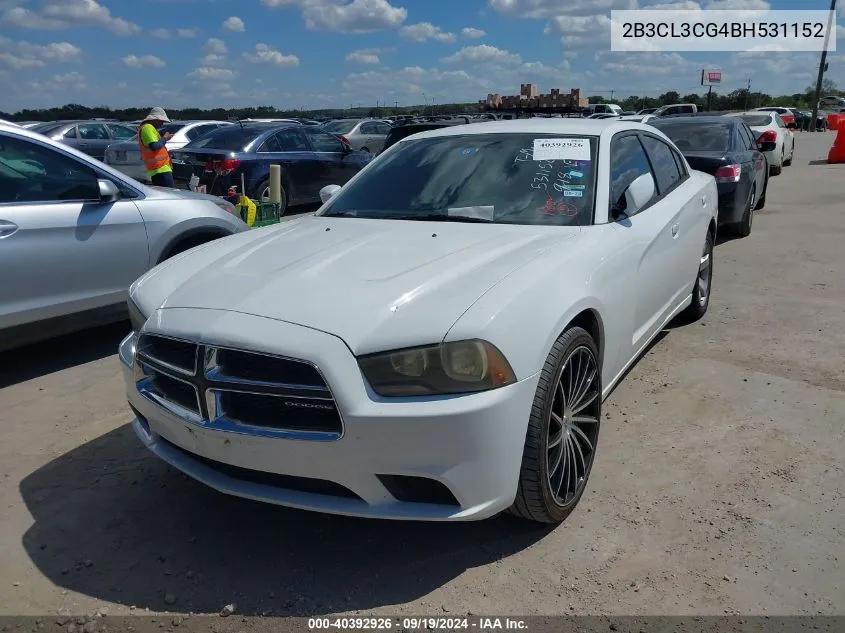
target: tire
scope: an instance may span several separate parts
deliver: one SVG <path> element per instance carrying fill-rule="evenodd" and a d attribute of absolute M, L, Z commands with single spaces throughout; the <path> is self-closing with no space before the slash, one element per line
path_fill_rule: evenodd
<path fill-rule="evenodd" d="M 768 189 L 769 179 L 767 176 L 765 183 L 762 196 L 760 196 L 755 206 L 755 210 L 760 210 L 764 208 L 766 204 L 766 197 Z"/>
<path fill-rule="evenodd" d="M 162 256 L 158 263 L 165 261 L 190 249 L 224 237 L 224 235 L 206 234 L 200 234 L 182 238 L 172 246 L 166 255 Z"/>
<path fill-rule="evenodd" d="M 707 312 L 710 301 L 712 282 L 714 238 L 708 229 L 692 294 L 692 302 L 684 311 L 681 316 L 686 322 L 693 322 L 702 318 Z"/>
<path fill-rule="evenodd" d="M 262 201 L 269 202 L 269 179 L 265 179 L 259 183 L 255 190 L 255 194 L 254 199 L 257 201 Z M 280 217 L 284 216 L 287 210 L 288 204 L 288 196 L 284 186 L 281 189 L 280 212 Z"/>
<path fill-rule="evenodd" d="M 781 174 L 782 170 L 782 164 L 780 165 L 770 165 L 769 171 L 769 175 L 772 176 L 776 176 Z"/>
<path fill-rule="evenodd" d="M 741 221 L 735 225 L 734 229 L 737 236 L 743 238 L 748 236 L 751 232 L 753 221 L 753 210 L 756 191 L 756 184 L 754 184 L 750 193 L 743 216 Z"/>
<path fill-rule="evenodd" d="M 601 419 L 601 371 L 597 346 L 590 334 L 580 327 L 572 327 L 562 334 L 554 344 L 543 368 L 529 419 L 516 497 L 509 513 L 527 520 L 549 524 L 560 524 L 573 511 L 584 492 L 594 461 Z M 577 399 L 575 410 L 565 407 L 564 393 L 568 400 Z M 559 438 L 555 444 L 550 431 Z M 565 488 L 562 498 L 558 494 Z M 586 387 L 578 388 L 585 381 Z"/>

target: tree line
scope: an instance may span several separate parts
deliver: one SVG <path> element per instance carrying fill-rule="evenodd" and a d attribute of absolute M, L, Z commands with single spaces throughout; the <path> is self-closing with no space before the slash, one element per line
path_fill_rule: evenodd
<path fill-rule="evenodd" d="M 207 108 L 167 109 L 170 119 L 193 120 L 233 120 L 251 118 L 306 118 L 327 119 L 353 116 L 366 117 L 384 117 L 398 115 L 425 115 L 454 114 L 478 111 L 480 107 L 477 103 L 455 103 L 422 106 L 303 110 L 279 109 L 273 106 L 265 106 L 245 108 Z M 26 109 L 13 113 L 0 112 L 0 119 L 16 121 L 44 121 L 103 118 L 130 121 L 141 119 L 148 113 L 151 106 L 117 109 L 106 106 L 91 107 L 78 104 L 68 104 L 63 106 L 46 109 Z M 792 107 L 811 109 L 816 88 L 812 84 L 804 92 L 788 95 L 774 96 L 764 93 L 740 89 L 725 93 L 713 92 L 709 99 L 709 109 L 716 111 L 723 110 L 738 110 L 769 106 Z M 676 91 L 668 91 L 656 97 L 644 97 L 632 95 L 620 100 L 613 100 L 603 96 L 589 96 L 589 103 L 616 102 L 625 110 L 633 111 L 680 103 L 694 103 L 701 109 L 708 108 L 708 93 L 682 95 Z M 838 89 L 835 83 L 826 78 L 822 87 L 822 95 L 844 96 L 845 92 Z"/>

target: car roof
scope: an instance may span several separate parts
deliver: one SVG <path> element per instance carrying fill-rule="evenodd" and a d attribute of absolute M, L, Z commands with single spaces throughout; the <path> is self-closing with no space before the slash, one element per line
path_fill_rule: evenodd
<path fill-rule="evenodd" d="M 703 124 L 724 123 L 726 122 L 736 124 L 736 118 L 722 115 L 711 115 L 709 116 L 689 116 L 667 117 L 666 118 L 660 117 L 654 119 L 654 123 L 664 123 L 669 124 L 690 122 L 694 122 Z"/>
<path fill-rule="evenodd" d="M 429 131 L 422 132 L 414 138 L 430 138 L 447 136 L 491 134 L 516 134 L 523 133 L 552 134 L 557 133 L 569 135 L 580 134 L 591 136 L 598 136 L 607 131 L 621 131 L 626 129 L 639 130 L 648 130 L 653 129 L 649 125 L 628 121 L 622 121 L 618 118 L 605 119 L 565 118 L 546 119 L 542 118 L 529 118 L 531 119 L 508 120 L 452 125 Z"/>

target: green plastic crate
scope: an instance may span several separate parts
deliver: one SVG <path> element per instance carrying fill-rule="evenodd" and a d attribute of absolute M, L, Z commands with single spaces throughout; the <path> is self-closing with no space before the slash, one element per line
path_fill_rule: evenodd
<path fill-rule="evenodd" d="M 280 219 L 280 204 L 277 203 L 253 201 L 256 205 L 256 217 L 252 228 L 256 228 L 278 223 Z M 245 209 L 241 209 L 241 217 L 246 222 L 246 213 Z"/>

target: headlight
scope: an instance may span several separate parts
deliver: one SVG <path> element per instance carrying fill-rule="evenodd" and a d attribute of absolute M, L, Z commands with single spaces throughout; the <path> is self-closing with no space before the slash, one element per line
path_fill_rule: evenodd
<path fill-rule="evenodd" d="M 234 205 L 226 200 L 222 199 L 213 201 L 217 206 L 225 211 L 230 214 L 240 218 L 240 215 Z"/>
<path fill-rule="evenodd" d="M 471 393 L 489 390 L 515 383 L 516 378 L 511 367 L 501 352 L 490 343 L 480 340 L 468 340 L 429 346 L 405 349 L 365 356 L 358 359 L 362 372 L 374 391 L 380 395 L 393 397 Z"/>
<path fill-rule="evenodd" d="M 131 326 L 134 332 L 140 332 L 143 326 L 146 322 L 148 318 L 144 314 L 130 297 L 127 302 Z"/>

